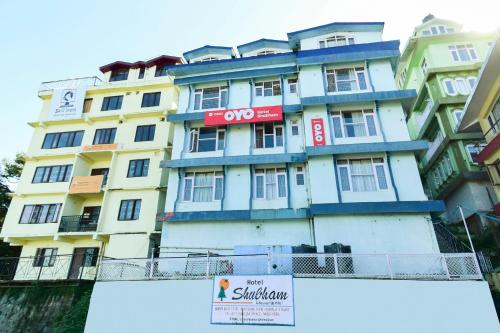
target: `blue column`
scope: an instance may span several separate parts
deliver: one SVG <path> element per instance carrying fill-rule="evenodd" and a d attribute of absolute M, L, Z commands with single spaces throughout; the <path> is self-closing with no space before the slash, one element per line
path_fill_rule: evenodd
<path fill-rule="evenodd" d="M 386 151 L 388 169 L 392 185 L 393 185 L 394 190 L 396 198 L 396 201 L 400 201 L 400 200 L 396 184 L 395 185 L 392 169 L 390 157 L 390 153 Z"/>
<path fill-rule="evenodd" d="M 336 184 L 336 187 L 338 198 L 339 203 L 342 203 L 342 197 L 339 184 L 339 179 L 338 175 L 336 159 L 335 155 L 333 155 L 334 172 Z"/>
<path fill-rule="evenodd" d="M 254 189 L 253 185 L 254 177 L 254 167 L 253 165 L 249 165 L 250 173 L 250 187 L 249 206 L 249 210 L 252 210 L 253 206 L 252 202 L 253 200 L 253 195 Z"/>
<path fill-rule="evenodd" d="M 221 209 L 219 210 L 223 211 L 224 209 L 224 203 L 226 191 L 226 180 L 228 173 L 228 169 L 227 165 L 224 165 L 223 168 L 223 187 L 222 192 L 223 190 L 221 201 Z"/>
<path fill-rule="evenodd" d="M 287 186 L 287 208 L 291 208 L 291 189 L 290 178 L 289 163 L 286 163 L 286 168 Z"/>
<path fill-rule="evenodd" d="M 177 210 L 177 207 L 182 184 L 182 176 L 183 170 L 182 168 L 178 168 L 177 171 L 178 178 L 178 182 L 176 198 L 174 204 L 174 214 Z"/>

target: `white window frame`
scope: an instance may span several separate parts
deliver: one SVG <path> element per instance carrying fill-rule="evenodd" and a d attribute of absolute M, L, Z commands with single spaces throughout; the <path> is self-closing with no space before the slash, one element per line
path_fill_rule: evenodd
<path fill-rule="evenodd" d="M 460 123 L 464 113 L 464 110 L 462 109 L 455 109 L 452 111 L 453 119 L 454 121 L 457 127 L 458 127 Z M 457 114 L 461 114 L 460 122 L 457 118 Z"/>
<path fill-rule="evenodd" d="M 365 109 L 351 110 L 348 109 L 344 110 L 333 110 L 330 115 L 332 119 L 332 127 L 331 129 L 335 140 L 336 139 L 354 138 L 369 137 L 375 137 L 379 135 L 379 128 L 375 113 L 375 110 L 371 109 Z M 345 123 L 344 112 L 362 112 L 363 116 L 363 121 L 366 135 L 362 136 L 347 136 L 346 124 L 349 125 L 353 125 Z M 375 135 L 370 135 L 369 130 L 367 118 L 369 116 L 373 117 L 374 128 L 375 130 Z M 341 128 L 341 136 L 337 136 L 337 131 L 336 133 L 334 124 L 336 119 L 340 120 Z"/>
<path fill-rule="evenodd" d="M 477 77 L 473 76 L 468 76 L 466 80 L 468 85 L 470 89 L 471 94 L 474 90 L 475 86 L 477 82 Z M 472 84 L 471 85 L 471 80 L 474 80 L 474 83 Z"/>
<path fill-rule="evenodd" d="M 298 96 L 298 78 L 291 78 L 287 79 L 288 88 L 288 92 L 291 94 L 297 94 Z M 292 89 L 292 86 L 294 88 Z"/>
<path fill-rule="evenodd" d="M 276 54 L 277 52 L 274 50 L 267 49 L 257 52 L 258 57 L 259 56 L 264 55 Z"/>
<path fill-rule="evenodd" d="M 213 139 L 200 139 L 199 134 L 201 127 L 190 128 L 189 143 L 189 152 L 194 153 L 199 152 L 199 144 L 200 140 L 202 141 L 209 140 Z M 215 150 L 208 151 L 204 151 L 201 153 L 215 151 L 224 150 L 225 146 L 226 136 L 226 129 L 222 127 L 217 127 L 216 131 L 215 146 Z M 220 140 L 219 135 L 224 132 L 224 140 Z M 193 146 L 196 145 L 196 147 Z"/>
<path fill-rule="evenodd" d="M 463 95 L 468 95 L 470 94 L 470 90 L 469 85 L 465 78 L 459 77 L 457 78 L 455 78 L 455 87 L 458 94 Z"/>
<path fill-rule="evenodd" d="M 390 179 L 387 166 L 386 165 L 386 157 L 370 157 L 366 158 L 351 158 L 341 159 L 337 160 L 337 168 L 339 183 L 339 187 L 342 192 L 350 192 L 354 193 L 359 192 L 379 192 L 388 191 L 390 187 Z M 351 168 L 351 162 L 358 160 L 370 160 L 372 168 L 372 174 L 375 180 L 376 187 L 376 191 L 354 191 L 353 186 Z M 347 170 L 349 190 L 346 190 L 342 188 L 341 168 L 345 168 Z M 386 188 L 381 188 L 380 180 L 377 173 L 376 166 L 382 166 L 383 168 Z"/>
<path fill-rule="evenodd" d="M 486 144 L 480 143 L 471 143 L 465 145 L 465 149 L 467 153 L 470 163 L 474 165 L 478 165 L 479 163 L 473 160 L 469 147 L 473 147 L 477 152 L 478 155 L 486 146 Z"/>
<path fill-rule="evenodd" d="M 445 93 L 450 96 L 457 96 L 458 93 L 457 90 L 454 79 L 447 78 L 440 81 L 442 82 L 442 86 Z M 450 82 L 452 87 L 454 91 L 453 93 L 450 93 L 446 84 L 446 82 Z"/>
<path fill-rule="evenodd" d="M 224 91 L 226 95 L 226 98 L 225 103 L 227 103 L 228 99 L 228 87 L 226 86 L 216 86 L 218 87 L 213 87 L 199 88 L 195 89 L 195 91 L 193 95 L 193 110 L 211 110 L 215 109 L 224 108 L 227 106 L 222 104 L 222 96 Z M 203 108 L 203 94 L 205 89 L 214 89 L 212 88 L 217 88 L 219 89 L 218 98 L 217 96 L 218 102 L 218 106 L 217 106 L 213 108 Z M 197 96 L 199 96 L 199 104 L 197 107 L 196 102 Z M 215 99 L 217 98 L 208 98 L 204 100 L 208 100 Z"/>
<path fill-rule="evenodd" d="M 207 202 L 221 201 L 224 195 L 224 175 L 222 171 L 215 171 L 203 172 L 197 171 L 199 172 L 185 172 L 182 181 L 182 191 L 181 196 L 183 202 L 206 202 L 204 201 L 193 201 L 195 187 L 209 187 L 207 186 L 195 186 L 195 180 L 196 174 L 212 174 L 213 179 L 212 186 L 212 201 Z M 216 200 L 216 187 L 217 179 L 221 179 L 222 183 L 221 194 L 221 198 Z M 186 188 L 186 181 L 191 181 L 190 191 L 190 195 L 187 201 L 185 196 Z"/>
<path fill-rule="evenodd" d="M 257 82 L 254 84 L 255 88 L 255 96 L 258 97 L 268 97 L 281 96 L 282 94 L 282 89 L 280 80 L 274 80 L 270 81 L 263 81 Z M 274 92 L 276 85 L 279 89 L 279 94 L 275 94 L 275 90 Z M 269 90 L 271 91 L 271 95 L 265 95 L 265 90 Z M 265 85 L 271 83 L 271 87 L 266 88 Z M 260 95 L 259 93 L 260 90 Z"/>
<path fill-rule="evenodd" d="M 425 59 L 424 57 L 420 67 L 424 75 L 426 75 L 428 71 L 428 65 L 426 61 L 426 57 Z"/>
<path fill-rule="evenodd" d="M 322 39 L 318 41 L 318 48 L 325 48 L 341 46 L 352 45 L 356 44 L 355 39 L 353 35 L 343 34 L 336 34 Z"/>
<path fill-rule="evenodd" d="M 298 166 L 296 167 L 295 168 L 295 185 L 298 186 L 305 186 L 305 167 L 303 166 Z M 300 175 L 302 175 L 303 184 L 299 184 L 298 177 Z"/>
<path fill-rule="evenodd" d="M 272 135 L 270 134 L 266 134 L 265 131 L 265 127 L 266 123 L 259 123 L 254 125 L 254 140 L 253 144 L 255 149 L 270 149 L 280 147 L 284 147 L 285 145 L 285 141 L 284 124 L 282 123 L 273 123 L 273 147 L 265 147 L 266 139 L 265 141 L 266 136 Z M 262 133 L 263 133 L 262 137 L 263 147 L 257 147 L 257 131 L 258 129 L 262 129 Z M 282 139 L 282 145 L 277 145 L 277 136 L 276 134 L 279 127 L 281 129 Z"/>
<path fill-rule="evenodd" d="M 354 92 L 361 91 L 369 91 L 370 83 L 369 84 L 368 74 L 366 69 L 364 65 L 357 66 L 338 68 L 326 68 L 324 73 L 325 77 L 325 81 L 327 85 L 327 89 L 328 93 L 333 94 L 341 94 Z M 341 70 L 352 70 L 354 73 L 354 79 L 346 80 L 340 80 L 340 82 L 350 82 L 355 81 L 356 85 L 356 89 L 339 91 L 338 86 L 339 81 L 337 78 L 337 71 Z M 328 83 L 328 76 L 333 74 L 334 80 L 335 90 L 330 91 Z M 360 86 L 359 74 L 363 74 L 366 87 L 365 89 L 361 89 Z"/>
<path fill-rule="evenodd" d="M 477 53 L 473 45 L 471 44 L 455 44 L 457 45 L 452 45 L 448 46 L 449 51 L 454 62 L 460 62 L 477 61 L 478 59 Z M 468 59 L 462 59 L 459 50 L 462 50 L 466 52 Z"/>
<path fill-rule="evenodd" d="M 257 200 L 271 200 L 286 199 L 288 196 L 288 185 L 287 172 L 285 167 L 281 168 L 277 167 L 278 168 L 256 168 L 254 172 L 254 177 L 253 181 L 254 185 L 254 193 L 253 197 Z M 275 173 L 275 177 L 274 188 L 276 194 L 276 198 L 268 198 L 267 187 L 268 184 L 266 175 L 268 170 L 273 170 Z M 263 197 L 257 197 L 258 190 L 257 192 L 257 178 L 262 176 L 263 180 Z M 285 182 L 284 187 L 285 196 L 279 196 L 279 184 L 278 177 L 283 175 Z"/>

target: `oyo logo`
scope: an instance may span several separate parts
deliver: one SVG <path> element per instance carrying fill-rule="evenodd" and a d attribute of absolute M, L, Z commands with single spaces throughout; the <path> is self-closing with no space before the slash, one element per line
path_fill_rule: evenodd
<path fill-rule="evenodd" d="M 243 109 L 229 110 L 224 113 L 224 119 L 229 122 L 233 121 L 234 120 L 239 121 L 243 119 L 248 120 L 249 120 L 253 119 L 255 114 L 253 110 L 248 108 L 247 109 Z"/>
<path fill-rule="evenodd" d="M 325 136 L 323 123 L 323 119 L 321 118 L 316 118 L 311 120 L 312 125 L 313 137 L 313 142 L 314 146 L 323 145 L 327 144 L 326 143 Z"/>

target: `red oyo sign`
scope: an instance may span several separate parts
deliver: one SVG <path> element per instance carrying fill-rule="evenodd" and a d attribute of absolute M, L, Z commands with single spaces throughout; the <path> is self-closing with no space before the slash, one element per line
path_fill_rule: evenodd
<path fill-rule="evenodd" d="M 283 119 L 282 112 L 282 105 L 276 105 L 274 106 L 268 106 L 254 107 L 234 109 L 210 111 L 205 112 L 205 118 L 204 122 L 206 126 L 246 123 L 254 123 L 261 122 L 280 121 Z"/>
<path fill-rule="evenodd" d="M 311 119 L 312 128 L 313 140 L 313 144 L 314 146 L 318 146 L 325 145 L 326 143 L 324 127 L 324 123 L 322 118 L 315 118 Z"/>

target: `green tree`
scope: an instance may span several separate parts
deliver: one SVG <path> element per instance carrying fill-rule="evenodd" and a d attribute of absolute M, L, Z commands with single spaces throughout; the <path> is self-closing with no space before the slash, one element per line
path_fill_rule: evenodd
<path fill-rule="evenodd" d="M 5 159 L 2 160 L 0 164 L 0 230 L 1 230 L 11 199 L 11 191 L 9 187 L 9 183 L 18 181 L 25 163 L 25 155 L 22 153 L 18 153 L 12 161 Z M 9 247 L 7 244 L 0 241 L 0 256 L 18 256 L 20 248 L 18 247 Z"/>

